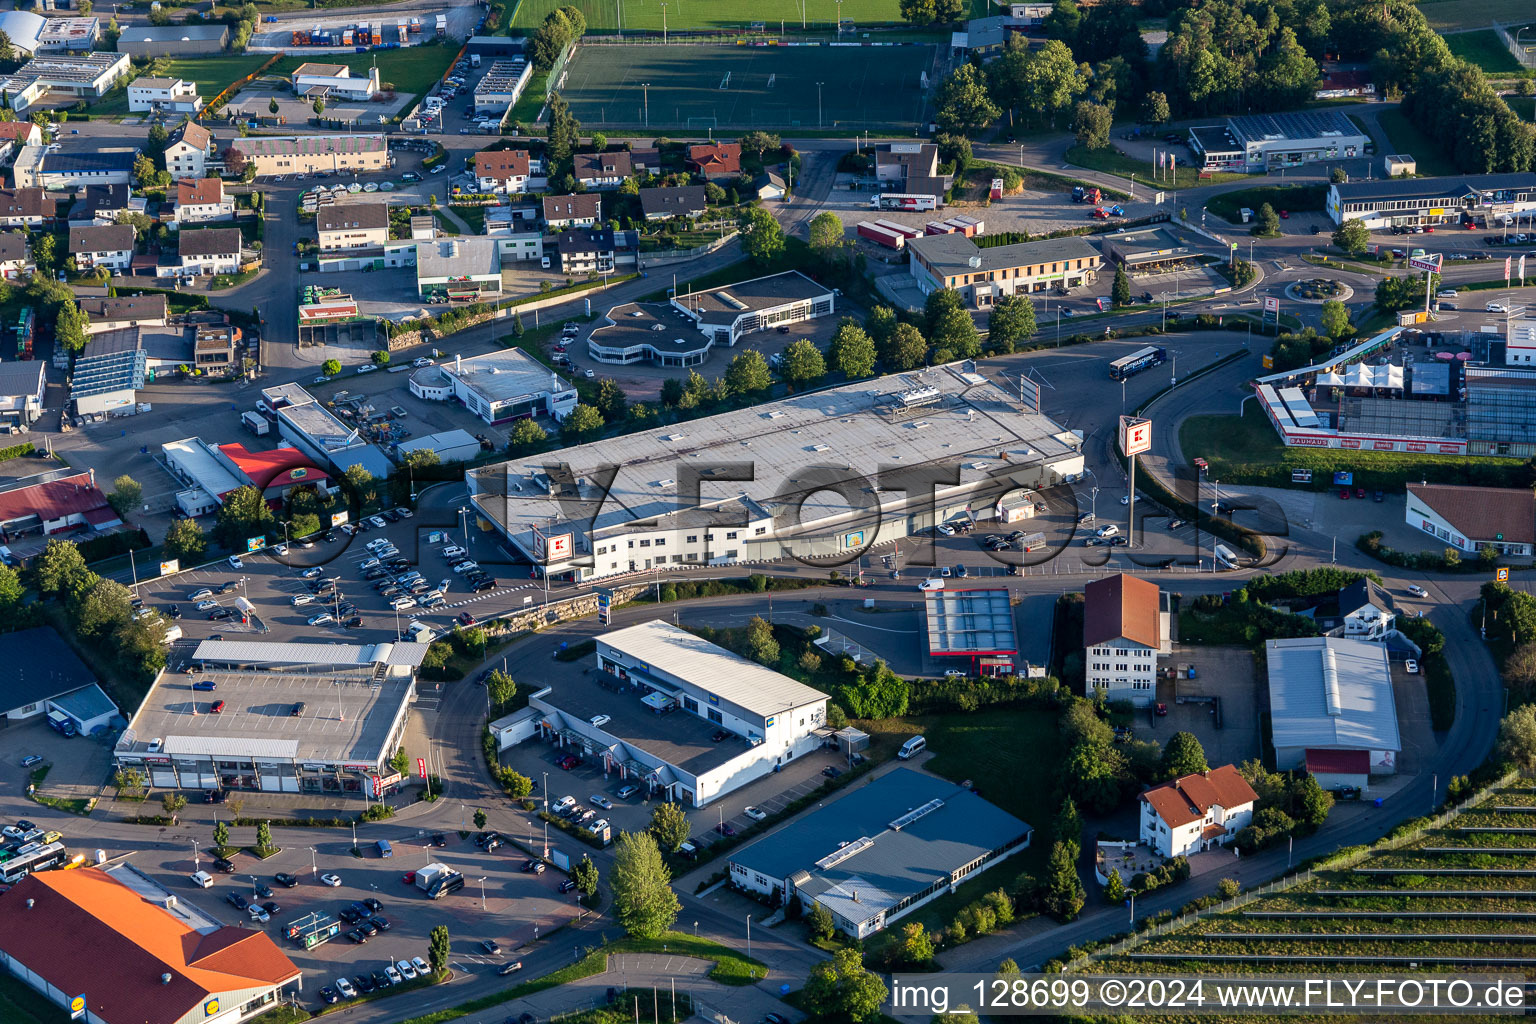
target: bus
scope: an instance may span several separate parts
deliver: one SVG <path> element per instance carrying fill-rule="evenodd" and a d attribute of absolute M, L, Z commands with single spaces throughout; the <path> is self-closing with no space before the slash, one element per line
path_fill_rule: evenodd
<path fill-rule="evenodd" d="M 1130 377 L 1141 371 L 1160 364 L 1166 359 L 1166 350 L 1161 347 L 1148 346 L 1110 363 L 1109 370 L 1111 379 L 1120 380 Z"/>
<path fill-rule="evenodd" d="M 31 852 L 20 853 L 0 865 L 0 882 L 9 885 L 13 885 L 32 872 L 58 867 L 65 859 L 65 847 L 60 843 L 51 843 Z"/>

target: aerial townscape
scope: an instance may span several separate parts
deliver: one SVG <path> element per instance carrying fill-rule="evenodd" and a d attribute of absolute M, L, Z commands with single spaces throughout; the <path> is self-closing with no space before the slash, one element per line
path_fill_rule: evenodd
<path fill-rule="evenodd" d="M 341 1014 L 354 1024 L 971 1024 L 1023 1014 L 1074 1021 L 1493 1019 L 1536 1002 L 1536 10 L 1529 0 L 491 0 L 41 1 L 0 9 L 0 1024 L 288 1024 Z"/>

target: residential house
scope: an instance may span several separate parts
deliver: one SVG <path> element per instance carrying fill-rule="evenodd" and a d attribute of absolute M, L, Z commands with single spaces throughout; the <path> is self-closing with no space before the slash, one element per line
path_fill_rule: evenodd
<path fill-rule="evenodd" d="M 77 304 L 89 319 L 88 333 L 96 333 L 130 327 L 165 327 L 169 316 L 167 295 L 161 294 L 145 295 L 120 297 L 102 296 L 85 296 L 78 299 Z"/>
<path fill-rule="evenodd" d="M 109 185 L 87 185 L 80 193 L 79 197 L 69 211 L 68 219 L 71 224 L 116 224 L 120 215 L 131 210 L 131 188 L 125 184 Z"/>
<path fill-rule="evenodd" d="M 217 375 L 229 372 L 235 368 L 239 330 L 227 325 L 197 326 L 194 342 L 194 365 L 203 372 Z"/>
<path fill-rule="evenodd" d="M 207 176 L 208 164 L 215 154 L 216 141 L 212 132 L 200 125 L 189 121 L 173 132 L 165 152 L 166 170 L 176 179 L 188 178 L 201 179 Z"/>
<path fill-rule="evenodd" d="M 42 133 L 38 126 L 29 121 L 12 121 L 10 122 L 0 122 L 0 159 L 8 159 L 22 148 L 30 145 L 35 146 L 43 144 Z"/>
<path fill-rule="evenodd" d="M 235 214 L 235 203 L 233 197 L 225 193 L 222 178 L 211 177 L 207 178 L 185 178 L 176 183 L 176 202 L 173 221 L 178 225 L 226 220 L 232 219 Z"/>
<path fill-rule="evenodd" d="M 1341 624 L 1335 635 L 1362 640 L 1382 640 L 1395 629 L 1396 607 L 1391 595 L 1382 587 L 1368 578 L 1362 577 L 1338 591 Z"/>
<path fill-rule="evenodd" d="M 1086 679 L 1089 690 L 1103 691 L 1109 700 L 1127 700 L 1142 708 L 1153 703 L 1156 694 L 1157 658 L 1171 653 L 1169 597 L 1155 583 L 1133 576 L 1119 574 L 1089 583 L 1085 588 L 1083 640 Z"/>
<path fill-rule="evenodd" d="M 384 203 L 346 203 L 321 207 L 316 214 L 318 246 L 322 253 L 361 249 L 382 249 L 389 240 L 389 206 Z"/>
<path fill-rule="evenodd" d="M 597 153 L 579 153 L 573 155 L 574 175 L 577 181 L 587 188 L 599 190 L 617 188 L 633 173 L 630 152 L 620 150 Z"/>
<path fill-rule="evenodd" d="M 656 175 L 661 173 L 661 163 L 659 151 L 653 148 L 643 148 L 639 149 L 630 149 L 629 154 L 633 171 L 637 175 Z"/>
<path fill-rule="evenodd" d="M 614 233 L 611 229 L 575 228 L 561 232 L 553 241 L 558 260 L 558 269 L 563 273 L 571 274 L 584 273 L 608 273 L 614 269 L 615 251 Z"/>
<path fill-rule="evenodd" d="M 33 266 L 26 237 L 17 231 L 0 232 L 0 276 L 12 280 L 25 277 L 29 274 Z"/>
<path fill-rule="evenodd" d="M 478 192 L 489 194 L 508 194 L 513 195 L 529 191 L 533 186 L 532 178 L 544 176 L 543 160 L 532 155 L 529 151 L 508 149 L 480 152 L 475 155 L 475 171 Z"/>
<path fill-rule="evenodd" d="M 159 111 L 168 114 L 183 114 L 196 115 L 203 105 L 196 84 L 177 78 L 164 77 L 160 78 L 145 77 L 134 80 L 128 87 L 129 110 L 133 112 Z"/>
<path fill-rule="evenodd" d="M 707 208 L 705 186 L 641 188 L 639 194 L 642 210 L 646 221 L 661 221 L 677 217 L 690 218 L 702 216 Z"/>
<path fill-rule="evenodd" d="M 128 225 L 71 225 L 69 233 L 68 253 L 75 259 L 77 267 L 83 271 L 98 267 L 105 267 L 113 271 L 127 271 L 130 266 L 135 245 L 135 229 Z"/>
<path fill-rule="evenodd" d="M 238 271 L 242 244 L 241 231 L 233 228 L 182 231 L 178 240 L 178 253 L 180 260 L 180 273 L 184 276 L 197 276 L 234 273 Z"/>
<path fill-rule="evenodd" d="M 0 189 L 0 226 L 12 227 L 41 225 L 46 219 L 51 219 L 56 215 L 55 204 L 40 187 Z"/>
<path fill-rule="evenodd" d="M 686 163 L 690 170 L 712 180 L 737 177 L 741 172 L 741 148 L 738 143 L 710 142 L 711 143 L 690 145 L 687 150 Z"/>
<path fill-rule="evenodd" d="M 554 231 L 570 227 L 593 227 L 601 218 L 601 195 L 593 193 L 543 197 L 543 214 L 546 225 Z"/>
<path fill-rule="evenodd" d="M 1186 775 L 1147 790 L 1140 797 L 1140 840 L 1163 857 L 1187 856 L 1231 842 L 1239 831 L 1251 823 L 1257 794 L 1234 766 L 1227 764 L 1200 774 Z"/>

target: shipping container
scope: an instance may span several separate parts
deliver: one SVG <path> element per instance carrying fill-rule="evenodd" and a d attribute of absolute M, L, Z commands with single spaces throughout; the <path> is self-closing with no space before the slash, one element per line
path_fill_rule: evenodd
<path fill-rule="evenodd" d="M 879 219 L 874 222 L 875 224 L 900 235 L 909 240 L 923 237 L 924 232 L 916 228 L 887 220 Z"/>
<path fill-rule="evenodd" d="M 897 250 L 902 250 L 907 240 L 905 235 L 871 222 L 861 222 L 856 229 L 858 235 L 883 246 Z"/>
<path fill-rule="evenodd" d="M 926 235 L 939 235 L 955 233 L 956 229 L 952 223 L 946 222 L 931 221 L 926 224 L 924 229 Z"/>

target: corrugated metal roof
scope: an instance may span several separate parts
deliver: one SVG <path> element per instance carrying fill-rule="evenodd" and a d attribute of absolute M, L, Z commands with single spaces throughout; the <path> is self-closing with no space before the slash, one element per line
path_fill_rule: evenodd
<path fill-rule="evenodd" d="M 700 638 L 685 630 L 660 620 L 653 620 L 599 637 L 601 643 L 685 681 L 703 691 L 730 702 L 750 712 L 766 716 L 825 699 L 826 695 L 821 692 Z"/>
<path fill-rule="evenodd" d="M 375 664 L 417 667 L 426 656 L 427 645 L 415 643 L 387 643 L 376 645 L 363 645 L 328 643 L 293 643 L 250 641 L 219 641 L 207 640 L 198 644 L 193 658 L 200 661 L 250 665 L 284 665 L 363 666 Z"/>
<path fill-rule="evenodd" d="M 1386 646 L 1378 643 L 1330 637 L 1267 640 L 1268 680 L 1275 748 L 1305 747 L 1400 751 L 1401 745 Z"/>
<path fill-rule="evenodd" d="M 231 737 L 227 736 L 181 736 L 173 735 L 165 738 L 163 749 L 169 755 L 198 755 L 223 758 L 238 757 L 268 758 L 290 760 L 297 759 L 298 743 L 294 740 Z"/>

